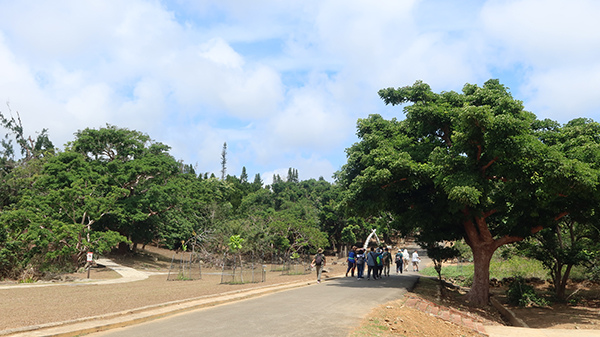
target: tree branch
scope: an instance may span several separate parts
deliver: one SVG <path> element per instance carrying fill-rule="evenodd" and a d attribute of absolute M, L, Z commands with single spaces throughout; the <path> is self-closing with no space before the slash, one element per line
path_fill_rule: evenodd
<path fill-rule="evenodd" d="M 522 241 L 523 239 L 522 237 L 514 236 L 510 236 L 506 235 L 508 236 L 504 236 L 495 240 L 495 247 L 496 249 L 503 245 L 516 242 Z"/>
<path fill-rule="evenodd" d="M 554 219 L 556 221 L 560 220 L 560 219 L 569 214 L 569 212 L 565 212 L 567 211 L 563 212 L 562 212 L 557 215 Z"/>
<path fill-rule="evenodd" d="M 492 164 L 496 162 L 499 158 L 498 156 L 494 157 L 490 162 L 487 163 L 489 164 L 487 164 L 481 168 L 482 172 L 485 173 L 485 172 Z"/>

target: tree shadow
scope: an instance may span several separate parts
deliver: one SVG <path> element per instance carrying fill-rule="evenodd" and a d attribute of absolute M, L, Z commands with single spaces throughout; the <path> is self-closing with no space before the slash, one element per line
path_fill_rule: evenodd
<path fill-rule="evenodd" d="M 530 328 L 551 328 L 556 326 L 572 324 L 580 326 L 583 325 L 592 325 L 597 326 L 600 321 L 600 310 L 595 308 L 575 307 L 570 307 L 566 305 L 556 305 L 551 308 L 512 308 L 517 317 L 521 318 Z"/>
<path fill-rule="evenodd" d="M 420 275 L 416 274 L 401 274 L 397 275 L 395 274 L 388 277 L 385 276 L 377 280 L 367 280 L 366 278 L 359 280 L 355 277 L 343 277 L 326 282 L 325 283 L 326 286 L 337 287 L 360 288 L 388 288 L 393 289 L 404 288 L 408 290 L 412 289 L 419 279 Z"/>

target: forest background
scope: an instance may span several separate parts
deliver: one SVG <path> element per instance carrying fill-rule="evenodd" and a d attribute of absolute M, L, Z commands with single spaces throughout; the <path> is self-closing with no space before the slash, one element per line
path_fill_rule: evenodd
<path fill-rule="evenodd" d="M 344 218 L 340 206 L 340 189 L 322 178 L 299 181 L 297 169 L 290 168 L 287 177 L 274 176 L 272 185 L 264 185 L 259 173 L 251 180 L 244 166 L 239 176 L 227 174 L 227 143 L 223 147 L 221 158 L 221 176 L 196 172 L 196 168 L 178 161 L 169 154 L 169 146 L 153 141 L 148 134 L 111 125 L 101 128 L 76 131 L 74 139 L 61 152 L 53 145 L 45 129 L 33 137 L 24 134 L 19 114 L 0 115 L 7 135 L 2 141 L 0 166 L 0 278 L 18 279 L 79 268 L 84 265 L 87 251 L 103 255 L 118 246 L 123 251 L 135 251 L 141 246 L 151 243 L 179 250 L 193 240 L 205 251 L 219 256 L 227 252 L 230 237 L 243 238 L 242 254 L 251 253 L 257 256 L 276 254 L 284 256 L 315 252 L 318 247 L 339 247 L 355 243 L 357 237 L 365 237 L 375 225 L 381 237 L 389 235 L 389 227 L 373 222 L 368 224 L 361 218 Z"/>

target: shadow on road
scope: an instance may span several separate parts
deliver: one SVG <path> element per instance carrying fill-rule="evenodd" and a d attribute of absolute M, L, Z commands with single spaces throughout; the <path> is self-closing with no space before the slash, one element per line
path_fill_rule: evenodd
<path fill-rule="evenodd" d="M 363 279 L 359 280 L 354 277 L 342 277 L 340 278 L 322 283 L 327 287 L 337 287 L 360 288 L 404 288 L 409 290 L 413 288 L 419 278 L 419 274 L 401 274 L 399 275 L 392 275 L 376 280 L 370 279 L 372 280 Z"/>

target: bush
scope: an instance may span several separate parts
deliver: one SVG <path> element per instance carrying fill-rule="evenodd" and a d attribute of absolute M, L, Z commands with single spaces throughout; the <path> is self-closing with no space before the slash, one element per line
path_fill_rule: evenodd
<path fill-rule="evenodd" d="M 584 271 L 585 278 L 595 282 L 600 282 L 600 265 L 593 265 L 592 267 L 588 268 L 587 267 Z"/>
<path fill-rule="evenodd" d="M 509 289 L 507 291 L 507 297 L 510 304 L 525 307 L 534 305 L 541 306 L 548 306 L 548 301 L 541 297 L 536 294 L 534 288 L 530 285 L 526 284 L 524 279 L 521 277 L 517 277 L 514 282 L 509 285 Z"/>

